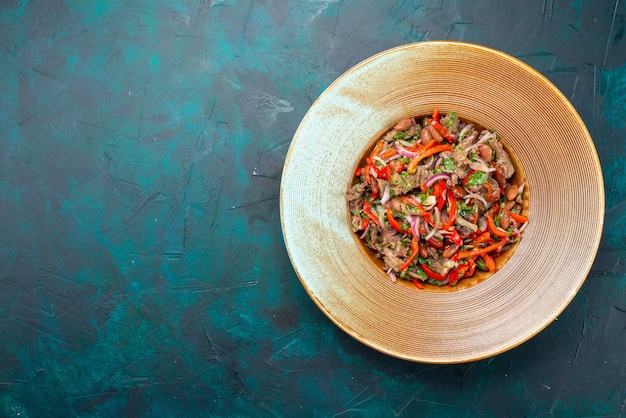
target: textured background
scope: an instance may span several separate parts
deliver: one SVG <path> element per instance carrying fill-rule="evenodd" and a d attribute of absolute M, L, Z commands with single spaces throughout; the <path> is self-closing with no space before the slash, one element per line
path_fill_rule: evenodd
<path fill-rule="evenodd" d="M 0 0 L 0 416 L 40 417 L 181 416 L 453 416 L 587 416 L 626 417 L 626 184 L 626 44 L 624 40 L 626 1 L 489 0 L 230 0 L 124 1 Z M 580 293 L 556 321 L 528 343 L 490 359 L 456 366 L 421 365 L 394 359 L 367 348 L 335 327 L 307 297 L 288 259 L 281 234 L 278 205 L 281 169 L 289 143 L 300 121 L 316 97 L 345 70 L 373 54 L 404 43 L 437 39 L 465 40 L 500 49 L 527 62 L 548 77 L 569 98 L 587 124 L 599 152 L 605 178 L 607 208 L 605 229 L 598 257 Z"/>

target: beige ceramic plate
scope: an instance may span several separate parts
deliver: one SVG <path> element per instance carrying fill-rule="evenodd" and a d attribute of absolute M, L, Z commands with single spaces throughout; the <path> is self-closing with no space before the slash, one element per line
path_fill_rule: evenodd
<path fill-rule="evenodd" d="M 345 332 L 370 347 L 398 358 L 431 363 L 456 363 L 486 358 L 517 346 L 542 330 L 565 309 L 585 280 L 597 251 L 603 226 L 604 194 L 601 169 L 593 141 L 577 112 L 557 88 L 531 67 L 504 53 L 476 45 L 454 42 L 424 42 L 390 49 L 360 63 L 340 77 L 315 102 L 298 128 L 286 158 L 281 185 L 281 219 L 284 237 L 291 261 L 306 291 L 322 311 Z M 366 257 L 351 231 L 344 195 L 350 184 L 357 162 L 378 134 L 403 117 L 429 114 L 435 106 L 443 112 L 455 111 L 461 116 L 496 130 L 517 157 L 526 174 L 531 193 L 529 211 L 530 222 L 521 243 L 509 261 L 488 280 L 467 289 L 446 293 L 421 292 L 395 283 Z"/>

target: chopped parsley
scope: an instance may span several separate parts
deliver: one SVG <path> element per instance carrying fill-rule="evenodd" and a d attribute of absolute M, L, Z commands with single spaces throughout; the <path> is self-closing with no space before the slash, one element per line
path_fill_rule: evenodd
<path fill-rule="evenodd" d="M 457 119 L 458 119 L 458 115 L 454 112 L 449 112 L 447 116 L 449 117 L 449 119 L 445 124 L 445 125 L 447 128 L 451 128 L 454 124 Z"/>
<path fill-rule="evenodd" d="M 405 139 L 406 137 L 406 132 L 398 132 L 392 137 L 395 139 Z"/>
<path fill-rule="evenodd" d="M 453 172 L 457 168 L 453 158 L 444 158 L 442 162 L 443 167 L 445 172 Z"/>
<path fill-rule="evenodd" d="M 457 203 L 457 210 L 459 215 L 463 217 L 465 217 L 469 215 L 473 212 L 473 206 L 466 204 L 464 200 L 458 200 Z"/>
<path fill-rule="evenodd" d="M 484 184 L 487 180 L 487 173 L 486 173 L 482 171 L 476 171 L 470 175 L 470 177 L 467 183 L 466 182 L 466 186 L 471 187 L 480 185 Z"/>

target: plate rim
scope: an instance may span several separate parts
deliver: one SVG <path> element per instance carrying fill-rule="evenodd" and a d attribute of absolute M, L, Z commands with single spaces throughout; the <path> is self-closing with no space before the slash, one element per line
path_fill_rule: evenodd
<path fill-rule="evenodd" d="M 415 362 L 437 364 L 455 364 L 484 359 L 500 354 L 518 346 L 531 339 L 542 331 L 560 315 L 570 304 L 588 277 L 599 248 L 605 220 L 605 192 L 603 175 L 599 157 L 593 139 L 588 130 L 586 125 L 575 108 L 563 93 L 545 76 L 528 64 L 515 57 L 497 49 L 473 43 L 457 41 L 436 40 L 404 44 L 382 51 L 363 60 L 345 71 L 331 83 L 324 90 L 311 105 L 302 119 L 293 137 L 286 155 L 281 177 L 279 202 L 280 206 L 280 219 L 283 238 L 292 266 L 306 292 L 316 305 L 336 326 L 361 343 L 375 350 L 397 358 Z M 420 358 L 402 353 L 371 341 L 365 336 L 358 333 L 329 310 L 322 301 L 314 294 L 299 268 L 290 247 L 290 240 L 285 223 L 285 180 L 299 136 L 314 110 L 325 97 L 330 94 L 352 73 L 362 67 L 370 64 L 387 55 L 403 49 L 420 48 L 427 48 L 431 45 L 460 47 L 479 49 L 509 61 L 523 69 L 544 86 L 549 88 L 562 104 L 568 108 L 568 112 L 577 120 L 578 127 L 582 129 L 586 140 L 592 151 L 591 158 L 596 176 L 599 198 L 599 222 L 595 228 L 596 233 L 591 246 L 593 255 L 587 262 L 582 277 L 578 282 L 574 291 L 557 307 L 553 311 L 534 331 L 498 350 L 494 350 L 479 356 L 460 356 L 454 359 L 438 359 Z"/>

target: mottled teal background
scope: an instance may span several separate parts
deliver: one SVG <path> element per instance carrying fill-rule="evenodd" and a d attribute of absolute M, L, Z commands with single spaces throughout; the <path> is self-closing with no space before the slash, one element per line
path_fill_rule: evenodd
<path fill-rule="evenodd" d="M 381 417 L 626 416 L 626 149 L 626 58 L 624 1 L 489 0 L 217 0 L 137 1 L 1 0 L 0 15 L 0 417 L 218 417 L 251 416 Z M 281 234 L 278 201 L 281 168 L 293 134 L 314 99 L 345 70 L 373 54 L 401 44 L 434 39 L 454 39 L 485 44 L 521 58 L 552 80 L 572 102 L 591 131 L 603 166 L 607 205 L 605 231 L 597 259 L 577 298 L 552 325 L 521 347 L 482 361 L 452 366 L 420 365 L 392 358 L 365 347 L 336 328 L 307 297 L 288 259 Z"/>

